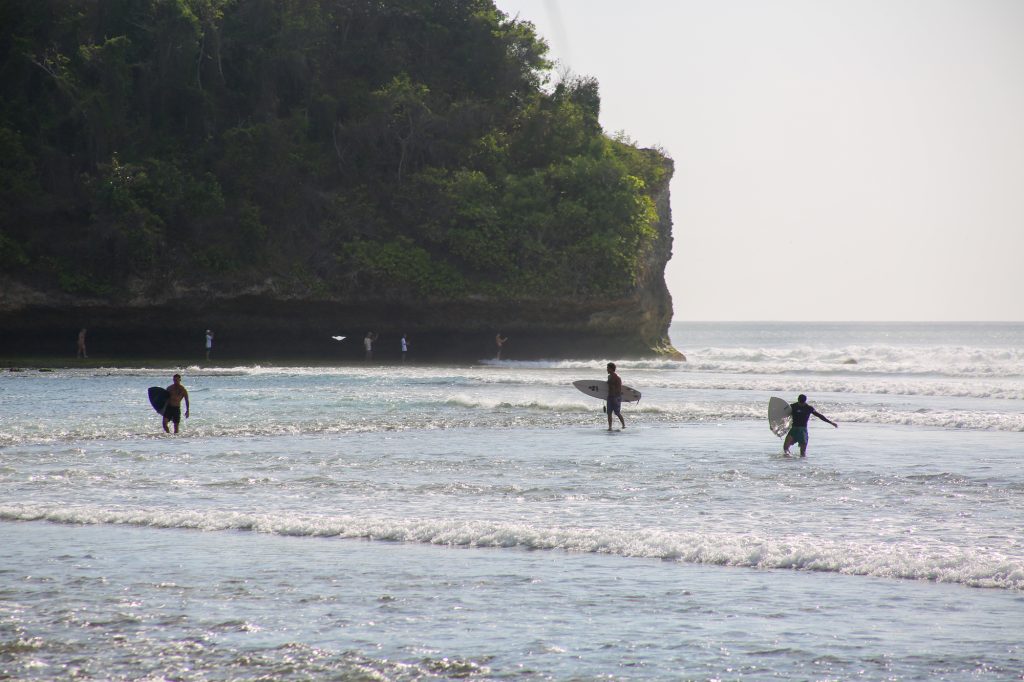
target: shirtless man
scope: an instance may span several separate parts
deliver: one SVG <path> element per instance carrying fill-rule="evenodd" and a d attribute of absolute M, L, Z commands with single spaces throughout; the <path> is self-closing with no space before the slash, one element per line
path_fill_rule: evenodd
<path fill-rule="evenodd" d="M 789 448 L 795 443 L 799 444 L 801 457 L 805 457 L 808 441 L 808 422 L 811 414 L 837 428 L 837 424 L 815 410 L 812 406 L 808 404 L 806 395 L 800 394 L 796 403 L 791 404 L 792 426 L 784 441 L 784 454 L 789 455 Z"/>
<path fill-rule="evenodd" d="M 607 365 L 608 378 L 607 382 L 608 386 L 607 404 L 606 408 L 608 423 L 608 430 L 612 432 L 613 414 L 617 416 L 624 430 L 626 427 L 621 411 L 622 393 L 622 381 L 616 372 L 616 364 L 609 362 Z"/>
<path fill-rule="evenodd" d="M 179 425 L 181 418 L 181 410 L 180 406 L 183 398 L 186 406 L 185 419 L 189 418 L 190 409 L 188 392 L 181 383 L 181 375 L 176 373 L 173 377 L 173 384 L 165 389 L 169 392 L 169 397 L 164 410 L 162 423 L 164 431 L 170 433 L 168 426 L 169 421 L 174 423 L 174 433 L 177 434 L 179 430 Z"/>

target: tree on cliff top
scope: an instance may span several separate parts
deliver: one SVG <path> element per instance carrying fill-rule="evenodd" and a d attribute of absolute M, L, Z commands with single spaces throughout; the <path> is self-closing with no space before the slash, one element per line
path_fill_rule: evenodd
<path fill-rule="evenodd" d="M 665 158 L 604 136 L 598 122 L 600 100 L 596 80 L 576 77 L 548 88 L 547 48 L 529 23 L 508 18 L 488 0 L 309 0 L 300 3 L 260 0 L 8 0 L 0 6 L 0 238 L 0 269 L 38 287 L 115 297 L 129 279 L 161 287 L 178 272 L 236 287 L 274 277 L 281 286 L 333 296 L 457 297 L 472 293 L 497 296 L 584 295 L 631 290 L 656 233 L 652 194 L 667 181 Z"/>

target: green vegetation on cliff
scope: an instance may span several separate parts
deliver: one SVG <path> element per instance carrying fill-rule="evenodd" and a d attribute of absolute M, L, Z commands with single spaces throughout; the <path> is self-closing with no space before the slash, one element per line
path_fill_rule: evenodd
<path fill-rule="evenodd" d="M 171 282 L 208 281 L 235 288 L 273 278 L 277 285 L 313 294 L 458 298 L 473 294 L 513 297 L 544 295 L 584 296 L 631 291 L 657 235 L 653 194 L 665 185 L 670 169 L 663 155 L 602 134 L 598 85 L 592 78 L 571 78 L 550 86 L 546 46 L 528 23 L 510 19 L 485 0 L 4 0 L 0 10 L 0 271 L 39 288 L 116 298 L 129 281 L 157 288 Z"/>

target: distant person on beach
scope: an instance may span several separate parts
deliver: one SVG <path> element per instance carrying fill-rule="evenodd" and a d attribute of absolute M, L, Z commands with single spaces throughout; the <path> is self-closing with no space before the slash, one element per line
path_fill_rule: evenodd
<path fill-rule="evenodd" d="M 612 431 L 613 414 L 617 416 L 624 430 L 626 427 L 623 416 L 621 414 L 622 390 L 622 381 L 616 372 L 616 365 L 610 361 L 607 365 L 608 378 L 607 382 L 608 386 L 607 404 L 606 408 L 608 424 L 608 430 Z"/>
<path fill-rule="evenodd" d="M 495 339 L 497 348 L 497 352 L 496 359 L 500 361 L 503 346 L 505 342 L 509 341 L 508 337 L 502 337 L 500 330 L 496 335 Z"/>
<path fill-rule="evenodd" d="M 365 356 L 366 361 L 372 360 L 373 356 L 372 351 L 373 342 L 377 339 L 377 335 L 372 332 L 368 332 L 364 338 Z"/>
<path fill-rule="evenodd" d="M 86 347 L 86 335 L 87 331 L 86 328 L 82 328 L 79 333 L 77 339 L 77 358 L 87 358 Z"/>
<path fill-rule="evenodd" d="M 805 457 L 809 438 L 808 429 L 809 417 L 813 415 L 838 429 L 837 424 L 815 410 L 812 406 L 808 404 L 806 395 L 800 393 L 796 403 L 791 404 L 792 426 L 784 441 L 784 454 L 789 455 L 789 448 L 795 443 L 799 444 L 801 457 Z"/>
<path fill-rule="evenodd" d="M 173 383 L 166 389 L 169 395 L 163 414 L 163 431 L 170 433 L 168 423 L 173 421 L 174 427 L 174 433 L 177 434 L 179 430 L 179 425 L 181 418 L 181 403 L 183 399 L 186 407 L 185 414 L 185 419 L 189 418 L 190 409 L 188 392 L 181 383 L 181 374 L 175 374 L 172 379 Z"/>
<path fill-rule="evenodd" d="M 212 350 L 214 334 L 211 330 L 207 329 L 205 338 L 206 360 L 209 361 L 210 359 L 210 354 Z"/>
<path fill-rule="evenodd" d="M 405 362 L 408 350 L 408 346 L 407 335 L 403 334 L 401 338 L 400 344 L 401 350 L 401 358 L 402 362 Z"/>

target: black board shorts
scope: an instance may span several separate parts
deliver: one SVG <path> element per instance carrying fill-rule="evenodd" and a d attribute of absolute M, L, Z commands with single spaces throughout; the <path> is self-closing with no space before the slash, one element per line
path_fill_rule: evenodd
<path fill-rule="evenodd" d="M 180 406 L 173 406 L 167 405 L 164 409 L 164 418 L 169 421 L 179 425 L 181 418 L 181 410 Z"/>

